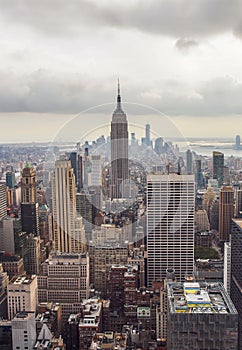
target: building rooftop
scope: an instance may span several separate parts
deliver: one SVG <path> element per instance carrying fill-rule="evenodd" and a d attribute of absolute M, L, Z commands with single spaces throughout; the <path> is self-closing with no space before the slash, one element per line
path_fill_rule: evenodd
<path fill-rule="evenodd" d="M 102 303 L 97 299 L 87 299 L 89 300 L 84 300 L 82 304 L 83 304 L 84 308 L 83 309 L 83 316 L 81 319 L 79 323 L 79 327 L 96 327 L 100 321 L 101 312 L 102 308 Z"/>
<path fill-rule="evenodd" d="M 34 312 L 20 311 L 22 312 L 18 312 L 12 320 L 12 321 L 15 320 L 26 320 L 34 316 Z"/>
<path fill-rule="evenodd" d="M 24 285 L 31 284 L 31 283 L 36 277 L 36 275 L 33 275 L 29 276 L 20 276 L 15 279 L 13 283 L 15 285 Z"/>
<path fill-rule="evenodd" d="M 237 224 L 235 225 L 238 225 L 242 230 L 242 217 L 241 219 L 237 218 L 232 220 Z"/>
<path fill-rule="evenodd" d="M 237 312 L 224 287 L 222 283 L 217 282 L 213 283 L 199 282 L 183 283 L 172 282 L 167 284 L 167 288 L 169 304 L 171 313 L 205 313 L 236 314 Z"/>
<path fill-rule="evenodd" d="M 11 255 L 6 253 L 0 252 L 0 261 L 3 262 L 19 262 L 19 261 L 23 259 L 19 256 L 17 255 Z"/>
<path fill-rule="evenodd" d="M 115 333 L 111 331 L 107 331 L 104 333 L 96 333 L 93 338 L 91 346 L 90 345 L 90 350 L 105 349 L 125 350 L 126 348 L 127 338 L 127 334 L 123 333 Z"/>

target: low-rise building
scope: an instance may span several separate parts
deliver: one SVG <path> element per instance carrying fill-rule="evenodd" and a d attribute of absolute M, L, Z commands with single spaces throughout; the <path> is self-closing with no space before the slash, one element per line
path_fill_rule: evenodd
<path fill-rule="evenodd" d="M 91 299 L 83 301 L 82 307 L 81 318 L 79 322 L 79 350 L 89 350 L 90 346 L 92 342 L 93 335 L 98 332 L 101 332 L 102 328 L 102 302 L 101 302 L 97 299 Z"/>
<path fill-rule="evenodd" d="M 94 350 L 98 349 L 103 350 L 126 350 L 127 348 L 127 334 L 125 333 L 115 333 L 111 331 L 107 331 L 103 333 L 96 333 L 93 337 L 92 342 L 90 348 L 90 350 Z"/>

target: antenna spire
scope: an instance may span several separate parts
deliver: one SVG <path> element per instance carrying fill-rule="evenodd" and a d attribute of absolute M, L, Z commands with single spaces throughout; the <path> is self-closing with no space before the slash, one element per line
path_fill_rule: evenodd
<path fill-rule="evenodd" d="M 118 88 L 117 103 L 117 109 L 121 109 L 121 102 L 120 87 L 120 82 L 118 77 Z"/>

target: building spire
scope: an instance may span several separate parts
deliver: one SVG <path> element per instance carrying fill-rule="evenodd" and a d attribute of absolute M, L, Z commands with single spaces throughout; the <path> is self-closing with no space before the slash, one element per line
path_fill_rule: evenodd
<path fill-rule="evenodd" d="M 118 80 L 118 88 L 117 103 L 117 110 L 121 110 L 121 99 L 120 90 L 120 86 L 119 77 Z"/>

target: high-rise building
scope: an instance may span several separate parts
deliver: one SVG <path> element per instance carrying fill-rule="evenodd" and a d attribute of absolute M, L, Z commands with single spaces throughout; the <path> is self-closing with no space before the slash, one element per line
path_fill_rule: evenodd
<path fill-rule="evenodd" d="M 192 174 L 193 172 L 193 155 L 190 149 L 188 149 L 186 153 L 186 160 L 187 174 Z"/>
<path fill-rule="evenodd" d="M 210 228 L 218 231 L 219 229 L 219 202 L 217 198 L 213 199 L 213 200 L 209 209 L 209 214 Z"/>
<path fill-rule="evenodd" d="M 241 143 L 240 135 L 236 135 L 235 145 L 235 149 L 239 149 L 237 150 L 241 149 L 241 146 L 240 141 Z"/>
<path fill-rule="evenodd" d="M 19 256 L 10 254 L 2 252 L 0 254 L 0 262 L 2 265 L 4 270 L 8 275 L 10 280 L 12 280 L 13 277 L 16 277 L 20 275 L 24 275 L 24 270 L 23 259 Z"/>
<path fill-rule="evenodd" d="M 37 203 L 21 203 L 21 218 L 22 230 L 28 234 L 32 233 L 37 236 L 38 234 L 39 236 L 39 204 Z"/>
<path fill-rule="evenodd" d="M 167 338 L 167 348 L 172 350 L 175 349 L 183 350 L 188 349 L 198 350 L 205 349 L 215 349 L 219 350 L 224 349 L 237 350 L 238 338 L 238 314 L 222 283 L 189 282 L 183 283 L 172 282 L 167 284 L 168 308 L 168 312 L 167 323 L 168 327 Z"/>
<path fill-rule="evenodd" d="M 24 261 L 24 265 L 26 263 L 27 259 L 27 243 L 26 241 L 27 237 L 27 233 L 22 231 L 21 223 L 21 219 L 17 218 L 11 218 L 7 216 L 4 219 L 0 220 L 0 249 L 1 251 L 5 251 L 7 253 L 16 254 L 22 257 Z"/>
<path fill-rule="evenodd" d="M 219 207 L 219 230 L 220 240 L 223 241 L 229 241 L 229 236 L 231 232 L 231 228 L 232 220 L 234 213 L 234 192 L 232 187 L 230 186 L 225 186 L 220 189 Z"/>
<path fill-rule="evenodd" d="M 116 264 L 120 264 L 122 265 L 127 264 L 128 254 L 127 246 L 115 243 L 111 244 L 105 244 L 98 246 L 92 247 L 92 252 L 90 258 L 92 261 L 93 266 L 91 266 L 91 270 L 93 274 L 94 285 L 95 289 L 105 295 L 107 291 L 107 280 L 108 274 L 112 265 Z"/>
<path fill-rule="evenodd" d="M 204 193 L 203 200 L 203 209 L 205 209 L 208 215 L 208 218 L 210 218 L 210 208 L 213 201 L 216 197 L 216 193 L 213 189 L 212 187 L 208 187 Z"/>
<path fill-rule="evenodd" d="M 7 216 L 7 200 L 6 185 L 1 183 L 0 184 L 0 220 L 5 217 Z"/>
<path fill-rule="evenodd" d="M 75 177 L 75 182 L 77 182 L 77 152 L 75 151 L 71 152 L 70 155 L 69 159 L 71 162 L 71 166 L 73 169 Z"/>
<path fill-rule="evenodd" d="M 21 219 L 22 227 L 23 231 L 27 233 L 27 234 L 32 233 L 35 235 L 39 235 L 39 206 L 37 202 L 36 179 L 36 174 L 34 168 L 28 162 L 22 172 L 21 189 Z"/>
<path fill-rule="evenodd" d="M 36 203 L 37 201 L 36 184 L 37 186 L 36 179 L 36 174 L 34 168 L 28 162 L 22 172 L 21 191 L 21 202 L 24 203 Z"/>
<path fill-rule="evenodd" d="M 237 189 L 236 193 L 235 194 L 235 217 L 239 218 L 242 217 L 242 189 Z"/>
<path fill-rule="evenodd" d="M 144 145 L 148 147 L 152 147 L 153 145 L 152 140 L 150 138 L 150 124 L 146 124 L 145 127 L 145 137 L 142 137 L 142 141 L 141 139 L 142 145 Z"/>
<path fill-rule="evenodd" d="M 8 171 L 6 174 L 6 185 L 9 189 L 14 187 L 16 184 L 15 176 L 15 172 L 11 171 Z"/>
<path fill-rule="evenodd" d="M 78 214 L 83 218 L 83 222 L 85 229 L 86 240 L 89 241 L 91 240 L 92 228 L 92 221 L 93 223 L 92 216 L 93 211 L 92 204 L 92 199 L 90 195 L 84 192 L 82 192 L 76 194 L 76 209 Z"/>
<path fill-rule="evenodd" d="M 238 349 L 242 350 L 242 256 L 241 252 L 242 242 L 242 219 L 233 219 L 232 223 L 231 244 L 231 274 L 230 295 L 232 300 L 238 312 L 239 320 L 239 344 Z"/>
<path fill-rule="evenodd" d="M 46 244 L 52 240 L 52 215 L 49 208 L 46 204 L 42 204 L 39 209 L 39 217 L 40 233 L 40 237 L 44 242 L 44 244 Z"/>
<path fill-rule="evenodd" d="M 179 175 L 174 173 L 169 175 L 155 174 L 147 174 L 147 252 L 148 256 L 147 258 L 148 286 L 151 286 L 153 281 L 161 280 L 165 279 L 167 267 L 175 269 L 175 275 L 178 281 L 184 280 L 185 276 L 193 274 L 194 248 L 194 217 L 195 195 L 195 184 L 193 175 Z"/>
<path fill-rule="evenodd" d="M 102 173 L 101 160 L 101 156 L 99 155 L 92 155 L 91 158 L 92 167 L 91 180 L 91 185 L 94 186 L 100 186 L 101 188 L 102 182 Z"/>
<path fill-rule="evenodd" d="M 221 186 L 223 185 L 224 173 L 224 155 L 223 153 L 218 151 L 214 151 L 213 154 L 213 179 L 217 179 L 218 181 L 218 185 Z"/>
<path fill-rule="evenodd" d="M 15 316 L 17 312 L 22 311 L 35 312 L 38 302 L 37 282 L 37 278 L 34 274 L 33 276 L 18 276 L 15 280 L 8 284 L 7 288 L 8 308 L 8 318 L 11 319 Z"/>
<path fill-rule="evenodd" d="M 156 139 L 155 142 L 155 151 L 159 156 L 162 152 L 163 148 L 163 138 L 160 137 Z"/>
<path fill-rule="evenodd" d="M 4 269 L 2 263 L 0 263 L 0 314 L 2 319 L 7 318 L 7 291 L 6 293 L 7 286 L 9 282 L 9 277 L 7 273 Z M 1 350 L 1 345 L 0 348 Z"/>
<path fill-rule="evenodd" d="M 202 209 L 200 209 L 195 212 L 195 230 L 196 232 L 200 232 L 209 231 L 210 229 L 210 224 L 208 218 L 208 216 L 206 210 Z"/>
<path fill-rule="evenodd" d="M 18 312 L 14 318 L 12 320 L 12 349 L 15 350 L 33 349 L 35 344 L 36 338 L 36 329 L 35 314 L 36 313 L 32 312 L 27 311 L 29 312 Z"/>
<path fill-rule="evenodd" d="M 122 198 L 129 197 L 128 184 L 129 177 L 128 160 L 128 125 L 126 115 L 123 111 L 121 106 L 121 102 L 120 89 L 118 84 L 117 107 L 113 114 L 111 124 L 111 188 L 111 198 Z"/>
<path fill-rule="evenodd" d="M 59 253 L 57 252 L 50 254 L 49 258 L 42 264 L 42 272 L 40 276 L 38 276 L 38 284 L 39 302 L 57 302 L 61 304 L 62 308 L 62 317 L 63 325 L 67 322 L 68 318 L 71 313 L 79 313 L 82 299 L 87 299 L 89 296 L 89 256 L 85 254 L 75 253 Z"/>
<path fill-rule="evenodd" d="M 38 275 L 40 272 L 41 257 L 40 246 L 40 236 L 34 236 L 33 234 L 29 234 L 27 238 L 27 243 L 28 257 L 26 266 L 27 274 L 32 275 Z"/>
<path fill-rule="evenodd" d="M 204 187 L 203 184 L 203 177 L 202 170 L 201 159 L 196 159 L 195 162 L 195 179 L 197 186 L 198 189 L 200 189 Z"/>
<path fill-rule="evenodd" d="M 76 192 L 74 171 L 71 166 L 71 162 L 64 157 L 56 161 L 54 173 L 52 179 L 52 195 L 54 238 L 54 244 L 55 250 L 62 252 L 81 252 L 82 250 L 85 239 L 84 234 L 84 227 L 81 221 L 77 222 L 76 203 Z M 78 230 L 78 223 L 82 225 Z"/>
<path fill-rule="evenodd" d="M 230 293 L 231 275 L 231 243 L 229 242 L 225 242 L 224 245 L 224 269 L 223 280 L 224 286 L 229 295 Z"/>
<path fill-rule="evenodd" d="M 12 343 L 12 325 L 11 321 L 7 320 L 1 320 L 0 323 L 0 349 L 7 350 L 13 350 Z"/>

